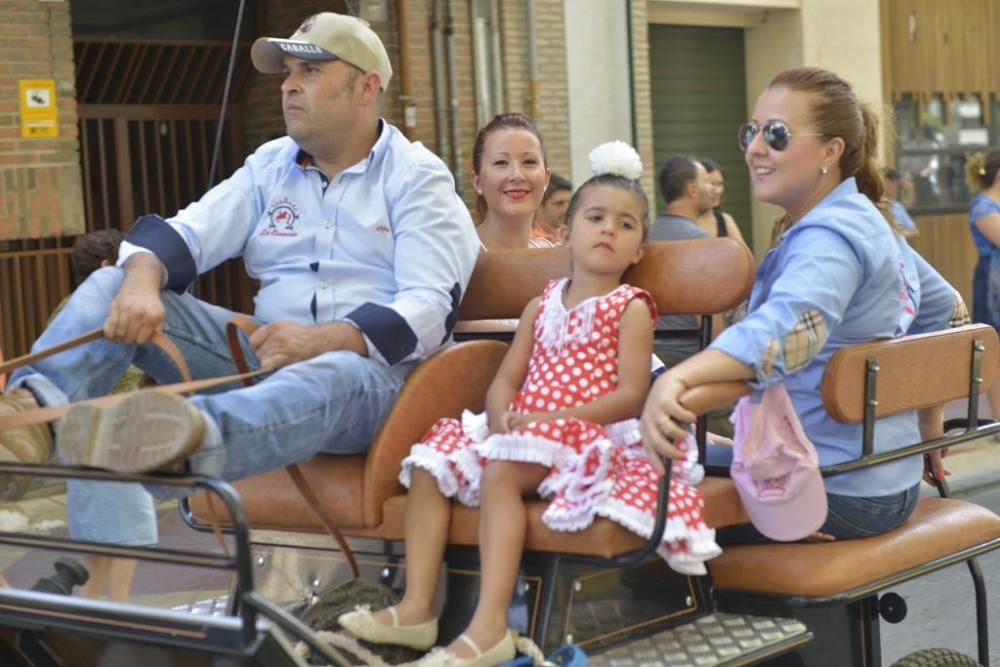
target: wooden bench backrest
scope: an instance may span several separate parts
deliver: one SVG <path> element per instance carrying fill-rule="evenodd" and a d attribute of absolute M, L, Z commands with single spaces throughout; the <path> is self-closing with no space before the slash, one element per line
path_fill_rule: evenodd
<path fill-rule="evenodd" d="M 661 314 L 711 314 L 723 312 L 741 303 L 749 294 L 754 278 L 754 261 L 749 249 L 741 242 L 731 238 L 652 242 L 644 258 L 624 275 L 624 282 L 647 290 L 653 295 Z M 548 280 L 568 275 L 570 270 L 569 251 L 565 248 L 554 248 L 485 253 L 481 254 L 461 305 L 460 320 L 473 320 L 518 317 L 531 299 L 540 295 Z"/>
<path fill-rule="evenodd" d="M 988 325 L 974 324 L 948 330 L 856 345 L 838 351 L 827 365 L 821 388 L 824 407 L 833 418 L 842 422 L 859 422 L 863 420 L 865 400 L 865 378 L 868 359 L 876 359 L 879 368 L 876 384 L 876 417 L 930 406 L 969 396 L 974 343 L 979 340 L 984 347 L 981 357 L 979 393 L 985 392 L 995 379 L 1000 361 L 1000 345 L 996 331 Z"/>
<path fill-rule="evenodd" d="M 463 407 L 481 412 L 486 391 L 507 347 L 495 341 L 470 341 L 435 354 L 416 369 L 404 385 L 392 413 L 376 437 L 365 461 L 363 512 L 366 525 L 377 525 L 385 500 L 402 490 L 397 480 L 400 461 L 438 416 L 459 416 Z M 729 238 L 653 243 L 641 262 L 626 274 L 625 281 L 651 291 L 661 312 L 693 314 L 721 312 L 744 301 L 752 286 L 754 267 L 752 255 L 743 243 Z M 569 253 L 563 248 L 487 253 L 481 255 L 462 303 L 460 319 L 518 318 L 527 302 L 540 294 L 548 281 L 569 273 Z M 455 377 L 463 378 L 456 387 Z"/>
<path fill-rule="evenodd" d="M 838 351 L 827 365 L 820 389 L 825 410 L 837 421 L 852 423 L 861 422 L 864 416 L 865 380 L 868 358 L 877 360 L 879 369 L 876 382 L 876 417 L 917 409 L 967 397 L 970 389 L 973 345 L 979 340 L 984 348 L 981 356 L 979 393 L 984 393 L 995 380 L 1000 364 L 1000 344 L 996 331 L 988 325 L 973 324 L 937 332 L 855 345 Z M 684 394 L 682 402 L 687 408 L 699 414 L 734 401 L 752 391 L 744 382 L 718 382 L 694 388 Z"/>

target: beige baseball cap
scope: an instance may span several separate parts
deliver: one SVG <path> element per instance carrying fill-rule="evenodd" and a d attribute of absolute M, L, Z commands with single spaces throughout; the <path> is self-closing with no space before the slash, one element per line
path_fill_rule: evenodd
<path fill-rule="evenodd" d="M 364 71 L 377 71 L 381 78 L 381 88 L 385 91 L 393 72 L 385 47 L 380 39 L 364 20 L 351 16 L 330 12 L 324 12 L 308 17 L 289 39 L 262 37 L 254 42 L 251 51 L 251 59 L 256 69 L 263 73 L 281 73 L 283 66 L 283 57 L 287 55 L 306 60 L 326 61 L 339 59 Z"/>

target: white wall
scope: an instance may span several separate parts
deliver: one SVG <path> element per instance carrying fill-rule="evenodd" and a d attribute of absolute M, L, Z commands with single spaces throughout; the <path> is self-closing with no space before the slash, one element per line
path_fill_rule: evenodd
<path fill-rule="evenodd" d="M 579 185 L 591 175 L 587 156 L 591 149 L 603 142 L 616 139 L 632 143 L 631 101 L 632 97 L 629 65 L 627 3 L 607 0 L 565 0 L 565 15 L 571 163 L 573 185 Z M 653 165 L 643 165 L 647 171 Z"/>
<path fill-rule="evenodd" d="M 802 25 L 802 12 L 798 10 L 780 10 L 766 12 L 762 24 L 746 30 L 744 42 L 747 90 L 747 118 L 751 115 L 758 96 L 778 72 L 804 64 L 804 39 Z M 752 249 L 759 259 L 769 247 L 773 223 L 781 214 L 780 208 L 758 201 L 754 197 L 751 201 L 752 219 Z"/>

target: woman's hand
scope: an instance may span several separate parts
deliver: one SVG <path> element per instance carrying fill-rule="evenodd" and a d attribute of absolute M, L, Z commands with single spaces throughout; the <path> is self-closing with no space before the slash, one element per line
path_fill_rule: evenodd
<path fill-rule="evenodd" d="M 945 477 L 952 475 L 951 470 L 945 467 L 943 461 L 944 457 L 948 455 L 948 448 L 942 448 L 942 449 L 929 452 L 924 456 L 924 473 L 923 478 L 925 482 L 934 487 L 937 481 L 943 481 Z"/>
<path fill-rule="evenodd" d="M 687 389 L 684 383 L 668 371 L 655 382 L 649 392 L 640 419 L 640 431 L 645 449 L 650 462 L 657 474 L 663 475 L 664 467 L 661 460 L 664 456 L 673 459 L 683 458 L 684 454 L 673 444 L 684 440 L 689 434 L 682 425 L 694 422 L 697 416 L 685 409 L 680 403 L 680 397 Z"/>

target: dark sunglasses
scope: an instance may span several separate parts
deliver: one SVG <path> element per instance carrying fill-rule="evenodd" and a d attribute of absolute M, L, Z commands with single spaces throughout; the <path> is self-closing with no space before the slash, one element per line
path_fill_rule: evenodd
<path fill-rule="evenodd" d="M 763 133 L 764 142 L 772 149 L 781 152 L 787 148 L 789 140 L 792 136 L 814 136 L 818 137 L 829 136 L 821 133 L 792 133 L 781 120 L 771 120 L 761 126 L 754 122 L 745 123 L 738 128 L 737 138 L 741 150 L 745 152 L 758 133 Z"/>

